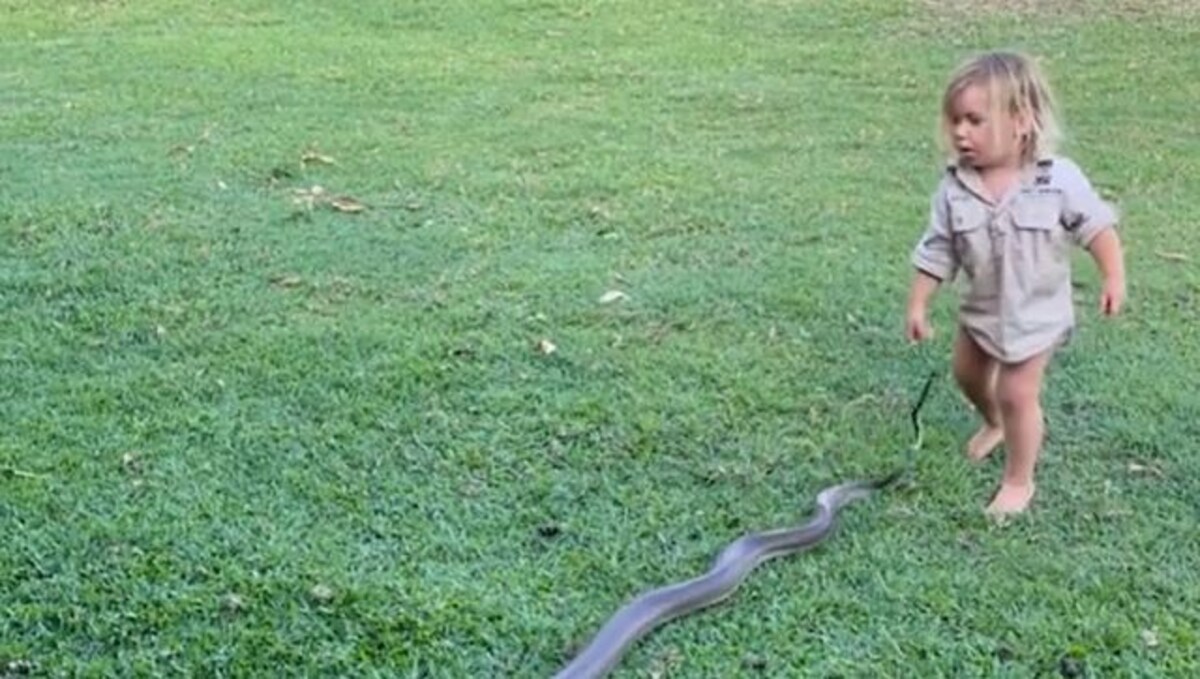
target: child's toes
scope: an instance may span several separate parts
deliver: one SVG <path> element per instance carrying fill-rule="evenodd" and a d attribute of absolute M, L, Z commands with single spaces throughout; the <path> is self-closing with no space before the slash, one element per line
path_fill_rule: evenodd
<path fill-rule="evenodd" d="M 1035 491 L 1034 483 L 1028 484 L 1002 484 L 986 511 L 989 515 L 1000 516 L 1020 513 L 1025 511 L 1032 501 Z"/>

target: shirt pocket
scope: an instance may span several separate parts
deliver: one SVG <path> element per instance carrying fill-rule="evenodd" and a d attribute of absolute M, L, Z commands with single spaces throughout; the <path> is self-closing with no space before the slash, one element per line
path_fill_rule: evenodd
<path fill-rule="evenodd" d="M 1018 264 L 1016 271 L 1025 288 L 1043 294 L 1051 294 L 1069 283 L 1069 243 L 1066 232 L 1061 223 L 1061 201 L 1058 195 L 1046 194 L 1018 201 L 1011 210 Z"/>
<path fill-rule="evenodd" d="M 951 200 L 949 220 L 954 253 L 966 273 L 974 278 L 990 260 L 990 236 L 987 229 L 990 219 L 989 209 L 977 202 L 969 199 Z"/>
<path fill-rule="evenodd" d="M 1012 217 L 1017 228 L 1035 231 L 1051 231 L 1060 227 L 1061 203 L 1057 196 L 1050 195 L 1027 198 L 1017 201 L 1012 208 Z"/>

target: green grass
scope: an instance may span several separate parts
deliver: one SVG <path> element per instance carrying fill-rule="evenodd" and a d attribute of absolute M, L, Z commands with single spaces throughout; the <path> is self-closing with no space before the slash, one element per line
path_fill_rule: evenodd
<path fill-rule="evenodd" d="M 701 573 L 723 545 L 744 532 L 802 522 L 823 485 L 891 470 L 910 441 L 906 414 L 928 369 L 945 367 L 953 301 L 939 297 L 935 346 L 914 350 L 901 339 L 909 251 L 921 228 L 938 169 L 932 121 L 945 72 L 972 49 L 1015 45 L 1042 54 L 1065 106 L 1072 154 L 1122 210 L 1130 276 L 1129 313 L 1113 323 L 1097 318 L 1095 269 L 1079 259 L 1080 333 L 1051 369 L 1045 401 L 1050 425 L 1035 512 L 1000 529 L 980 514 L 1000 467 L 969 468 L 957 453 L 974 423 L 944 374 L 927 406 L 916 485 L 847 510 L 841 532 L 815 552 L 765 565 L 730 603 L 663 628 L 628 654 L 617 676 L 1036 676 L 1194 676 L 1200 669 L 1200 541 L 1197 537 L 1200 203 L 1198 25 L 1193 4 L 1157 2 L 1137 19 L 1094 3 L 1085 15 L 994 12 L 975 18 L 935 3 L 653 2 L 132 2 L 0 0 L 0 675 L 129 675 L 550 676 L 625 601 L 644 589 Z M 314 184 L 371 206 L 357 215 L 295 200 Z M 598 303 L 613 288 L 629 299 Z M 301 160 L 311 150 L 337 163 Z"/>

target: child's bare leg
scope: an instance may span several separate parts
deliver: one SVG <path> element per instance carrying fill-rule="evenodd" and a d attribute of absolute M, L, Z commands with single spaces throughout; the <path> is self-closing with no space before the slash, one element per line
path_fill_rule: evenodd
<path fill-rule="evenodd" d="M 963 392 L 976 408 L 983 420 L 981 427 L 968 443 L 966 455 L 975 462 L 986 458 L 1004 439 L 1001 412 L 995 399 L 998 368 L 997 362 L 977 345 L 961 327 L 954 343 L 953 366 L 955 378 Z"/>
<path fill-rule="evenodd" d="M 1000 487 L 988 508 L 989 513 L 1004 514 L 1025 511 L 1035 492 L 1034 472 L 1043 439 L 1044 429 L 1040 395 L 1044 372 L 1052 352 L 1049 351 L 1019 364 L 1001 366 L 999 371 L 997 394 L 1003 421 L 1007 452 L 1004 471 Z"/>

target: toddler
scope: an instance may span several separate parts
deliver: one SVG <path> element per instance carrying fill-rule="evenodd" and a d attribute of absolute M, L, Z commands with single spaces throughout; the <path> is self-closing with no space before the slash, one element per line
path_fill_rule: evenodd
<path fill-rule="evenodd" d="M 981 427 L 967 443 L 966 456 L 980 462 L 1002 443 L 1007 450 L 1002 480 L 986 511 L 997 516 L 1025 511 L 1035 494 L 1034 470 L 1044 435 L 1040 395 L 1044 373 L 1052 354 L 1068 340 L 1075 324 L 1069 263 L 1072 245 L 1088 250 L 1103 277 L 1099 308 L 1104 315 L 1117 315 L 1125 298 L 1125 274 L 1114 209 L 1100 198 L 1081 169 L 1072 160 L 1054 153 L 1059 130 L 1052 95 L 1036 64 L 1023 54 L 991 51 L 965 62 L 951 77 L 942 98 L 941 140 L 953 156 L 932 197 L 929 224 L 911 255 L 915 271 L 907 303 L 906 333 L 911 341 L 923 341 L 933 334 L 927 319 L 927 303 L 942 283 L 960 277 L 963 281 L 952 361 L 955 380 L 982 417 Z"/>

